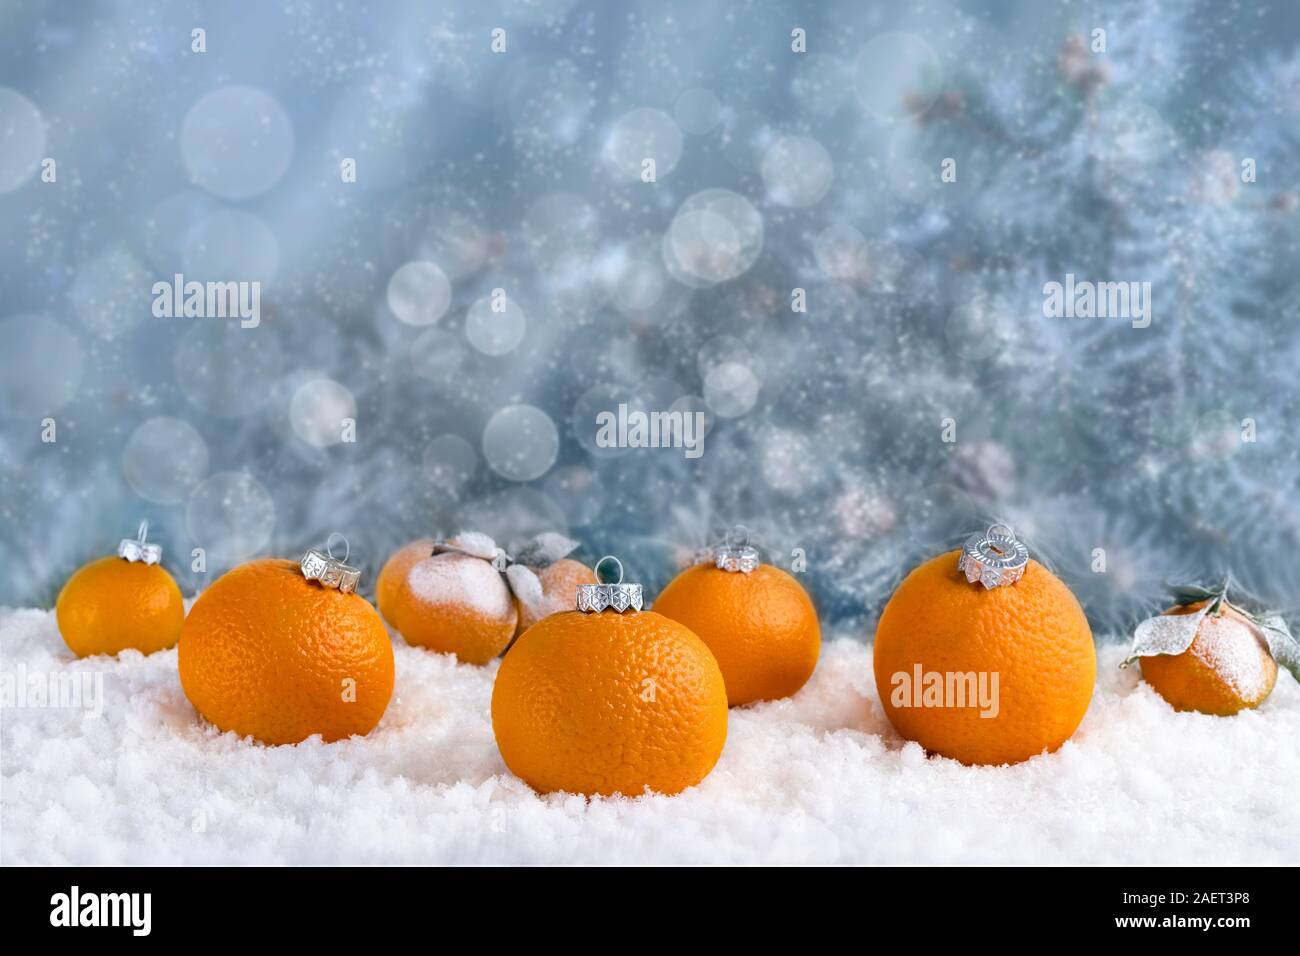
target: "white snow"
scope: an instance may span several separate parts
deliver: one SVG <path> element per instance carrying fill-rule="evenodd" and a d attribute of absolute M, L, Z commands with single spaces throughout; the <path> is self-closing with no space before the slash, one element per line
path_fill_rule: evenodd
<path fill-rule="evenodd" d="M 510 591 L 497 570 L 479 558 L 453 553 L 443 553 L 424 559 L 412 565 L 407 575 L 407 584 L 413 596 L 428 605 L 436 606 L 462 604 L 483 616 L 494 619 L 503 619 L 510 615 L 514 607 Z"/>
<path fill-rule="evenodd" d="M 66 673 L 102 674 L 102 715 L 94 715 L 94 679 L 75 682 L 88 690 L 79 707 L 12 707 L 0 712 L 0 863 L 9 864 L 433 862 L 437 863 L 588 863 L 855 862 L 868 863 L 1300 863 L 1300 747 L 1300 685 L 1284 670 L 1264 706 L 1228 719 L 1176 713 L 1141 682 L 1137 667 L 1119 671 L 1126 647 L 1102 646 L 1099 690 L 1081 729 L 1060 751 L 1010 768 L 966 768 L 898 739 L 883 716 L 873 687 L 869 646 L 844 638 L 828 642 L 812 682 L 792 700 L 732 711 L 729 738 L 718 766 L 702 785 L 675 798 L 595 799 L 558 795 L 542 799 L 506 771 L 495 747 L 488 714 L 495 664 L 481 669 L 396 642 L 397 689 L 386 716 L 369 738 L 271 748 L 214 732 L 192 710 L 178 685 L 175 651 L 75 661 L 58 636 L 52 612 L 0 611 L 0 676 L 22 674 L 30 686 Z"/>

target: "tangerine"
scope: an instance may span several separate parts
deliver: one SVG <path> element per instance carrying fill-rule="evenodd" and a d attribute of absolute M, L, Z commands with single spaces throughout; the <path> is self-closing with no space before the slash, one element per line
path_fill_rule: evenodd
<path fill-rule="evenodd" d="M 571 611 L 548 616 L 525 631 L 502 661 L 493 690 L 491 712 L 498 747 L 508 768 L 541 793 L 563 791 L 592 795 L 657 793 L 675 794 L 702 781 L 716 763 L 725 743 L 728 715 L 725 685 L 719 667 L 706 645 L 685 626 L 656 613 L 605 611 L 594 615 Z"/>
<path fill-rule="evenodd" d="M 409 644 L 456 655 L 463 663 L 484 664 L 501 654 L 515 635 L 518 614 L 513 597 L 502 575 L 487 559 L 459 552 L 442 552 L 421 558 L 409 565 L 405 578 L 390 591 L 387 600 L 391 609 L 391 622 Z"/>
<path fill-rule="evenodd" d="M 381 569 L 377 578 L 375 587 L 376 605 L 384 619 L 391 626 L 396 627 L 396 612 L 403 599 L 400 596 L 411 568 L 417 563 L 433 554 L 434 541 L 430 538 L 422 538 L 404 545 L 391 555 Z"/>
<path fill-rule="evenodd" d="M 1191 645 L 1180 654 L 1157 654 L 1140 658 L 1143 678 L 1177 710 L 1198 712 L 1220 716 L 1230 716 L 1244 709 L 1256 707 L 1269 696 L 1277 679 L 1278 669 L 1267 644 L 1250 618 L 1224 602 L 1218 612 L 1207 613 L 1200 622 Z M 1165 615 L 1191 614 L 1205 605 L 1201 602 L 1167 609 Z"/>
<path fill-rule="evenodd" d="M 378 614 L 364 598 L 307 581 L 294 561 L 261 558 L 241 565 L 221 576 L 195 602 L 180 635 L 178 665 L 182 689 L 197 711 L 219 728 L 269 744 L 292 744 L 318 733 L 326 742 L 367 733 L 379 722 L 391 698 L 394 681 L 394 660 L 391 642 Z"/>
<path fill-rule="evenodd" d="M 1096 652 L 1088 622 L 1072 592 L 1038 561 L 1030 560 L 1016 584 L 988 589 L 969 582 L 957 566 L 960 552 L 952 550 L 918 566 L 903 580 L 883 611 L 876 632 L 873 656 L 876 684 L 884 712 L 901 735 L 933 752 L 970 764 L 1009 764 L 1058 748 L 1077 729 L 1090 703 L 1095 681 Z"/>
<path fill-rule="evenodd" d="M 816 611 L 806 591 L 793 576 L 774 566 L 763 564 L 750 573 L 724 571 L 711 564 L 696 564 L 673 579 L 654 602 L 654 610 L 689 627 L 713 652 L 724 677 L 730 706 L 791 696 L 805 684 L 815 669 L 820 650 L 820 631 Z"/>
<path fill-rule="evenodd" d="M 175 580 L 161 565 L 132 561 L 109 555 L 85 565 L 70 577 L 59 594 L 56 605 L 56 617 L 60 633 L 70 649 L 79 657 L 101 654 L 115 655 L 126 649 L 134 649 L 146 654 L 174 646 L 179 638 L 185 618 L 183 598 Z"/>

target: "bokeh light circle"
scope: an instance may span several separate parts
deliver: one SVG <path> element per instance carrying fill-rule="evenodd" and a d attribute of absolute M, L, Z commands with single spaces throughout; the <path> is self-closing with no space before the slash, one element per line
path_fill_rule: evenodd
<path fill-rule="evenodd" d="M 852 226 L 844 223 L 837 223 L 829 226 L 820 233 L 814 243 L 814 256 L 820 270 L 830 278 L 851 282 L 865 279 L 869 273 L 868 244 L 862 233 Z"/>
<path fill-rule="evenodd" d="M 696 368 L 701 379 L 706 379 L 711 371 L 718 366 L 728 362 L 744 365 L 754 371 L 757 376 L 761 378 L 765 370 L 761 359 L 755 356 L 743 340 L 735 336 L 725 334 L 712 337 L 703 343 L 696 354 Z"/>
<path fill-rule="evenodd" d="M 357 408 L 355 399 L 348 389 L 336 381 L 326 378 L 319 378 L 304 383 L 296 389 L 290 402 L 289 417 L 293 431 L 300 439 L 316 447 L 326 447 L 342 442 L 345 419 L 356 420 Z"/>
<path fill-rule="evenodd" d="M 411 367 L 415 374 L 428 381 L 445 387 L 463 389 L 467 364 L 472 354 L 461 336 L 443 328 L 433 327 L 421 332 L 410 345 L 409 356 Z"/>
<path fill-rule="evenodd" d="M 481 353 L 491 356 L 504 355 L 512 351 L 523 341 L 526 330 L 526 316 L 524 311 L 511 296 L 504 296 L 500 312 L 493 308 L 493 297 L 480 298 L 472 304 L 466 315 L 465 329 L 467 338 L 472 346 Z"/>
<path fill-rule="evenodd" d="M 877 36 L 867 43 L 855 61 L 853 69 L 854 88 L 859 100 L 868 113 L 879 119 L 896 120 L 919 115 L 929 109 L 942 92 L 944 79 L 942 63 L 933 48 L 922 38 L 911 33 L 892 32 Z"/>
<path fill-rule="evenodd" d="M 815 204 L 826 195 L 834 178 L 834 166 L 830 155 L 824 147 L 814 139 L 796 136 L 781 138 L 765 152 L 761 167 L 761 174 L 771 200 L 781 205 L 796 207 L 807 207 Z"/>
<path fill-rule="evenodd" d="M 682 152 L 682 132 L 673 118 L 661 110 L 650 108 L 640 108 L 625 114 L 616 121 L 604 146 L 603 156 L 617 177 L 623 180 L 641 182 L 645 160 L 653 160 L 655 177 L 659 179 L 672 172 L 680 160 Z"/>
<path fill-rule="evenodd" d="M 422 476 L 440 491 L 454 497 L 458 496 L 474 475 L 478 466 L 478 456 L 472 444 L 460 435 L 449 433 L 434 438 L 425 448 L 422 457 Z"/>
<path fill-rule="evenodd" d="M 280 250 L 278 240 L 268 225 L 259 217 L 244 210 L 232 209 L 218 209 L 198 221 L 184 233 L 182 241 L 182 267 L 187 280 L 259 282 L 263 290 L 273 282 L 279 270 Z"/>
<path fill-rule="evenodd" d="M 709 189 L 697 193 L 686 200 L 678 210 L 664 237 L 663 257 L 670 274 L 684 284 L 701 287 L 733 279 L 748 270 L 757 259 L 763 246 L 764 228 L 762 217 L 748 200 L 736 193 L 725 189 Z"/>
<path fill-rule="evenodd" d="M 1019 338 L 1017 321 L 1006 301 L 999 295 L 982 290 L 975 290 L 961 301 L 951 312 L 945 327 L 945 338 L 950 349 L 961 358 L 968 360 L 982 360 L 999 353 Z"/>
<path fill-rule="evenodd" d="M 727 361 L 712 367 L 704 381 L 704 399 L 717 416 L 728 418 L 740 417 L 750 411 L 756 403 L 760 387 L 759 380 L 751 368 L 739 362 Z"/>
<path fill-rule="evenodd" d="M 644 312 L 654 307 L 662 298 L 665 286 L 663 271 L 656 263 L 635 259 L 626 263 L 620 275 L 614 293 L 613 303 L 622 313 L 635 313 Z"/>
<path fill-rule="evenodd" d="M 435 323 L 445 314 L 451 303 L 452 291 L 450 282 L 439 266 L 432 262 L 422 260 L 405 263 L 395 271 L 389 281 L 386 294 L 387 304 L 396 317 L 405 324 L 415 326 L 426 326 Z"/>
<path fill-rule="evenodd" d="M 209 448 L 201 434 L 189 422 L 169 417 L 154 417 L 138 426 L 127 441 L 122 457 L 123 470 L 129 485 L 143 497 L 159 504 L 174 504 L 184 501 L 207 473 L 209 462 Z"/>
<path fill-rule="evenodd" d="M 40 314 L 22 313 L 0 321 L 0 406 L 0 415 L 22 418 L 37 418 L 51 415 L 74 398 L 81 384 L 84 370 L 82 339 L 58 323 Z"/>
<path fill-rule="evenodd" d="M 482 442 L 484 458 L 495 472 L 512 481 L 529 481 L 543 476 L 554 465 L 559 449 L 559 435 L 554 422 L 545 412 L 533 406 L 518 404 L 504 407 L 492 415 L 484 430 Z"/>
<path fill-rule="evenodd" d="M 248 473 L 228 471 L 212 475 L 196 487 L 190 498 L 186 511 L 186 528 L 194 545 L 205 549 L 210 560 L 229 563 L 244 560 L 261 551 L 270 541 L 276 523 L 276 509 L 272 498 L 263 485 Z"/>
<path fill-rule="evenodd" d="M 276 99 L 263 91 L 249 86 L 234 85 L 220 88 L 205 95 L 191 108 L 182 125 L 180 147 L 183 160 L 192 181 L 198 186 L 227 199 L 242 200 L 264 193 L 276 184 L 288 169 L 294 149 L 294 134 L 291 119 Z"/>
<path fill-rule="evenodd" d="M 44 120 L 38 108 L 23 95 L 8 87 L 0 87 L 0 194 L 16 191 L 36 173 L 45 154 L 46 136 Z"/>
<path fill-rule="evenodd" d="M 160 273 L 159 278 L 169 278 L 177 272 L 184 272 L 184 247 L 186 237 L 223 206 L 220 200 L 199 189 L 185 188 L 164 197 L 153 205 L 137 224 L 135 247 L 139 248 L 151 267 Z"/>

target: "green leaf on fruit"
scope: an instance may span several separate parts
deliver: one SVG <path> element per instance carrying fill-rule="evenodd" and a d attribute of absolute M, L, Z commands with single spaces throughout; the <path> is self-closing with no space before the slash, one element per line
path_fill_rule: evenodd
<path fill-rule="evenodd" d="M 1288 625 L 1280 615 L 1251 616 L 1269 648 L 1270 653 L 1276 663 L 1290 672 L 1300 682 L 1300 644 L 1292 634 Z"/>
<path fill-rule="evenodd" d="M 434 553 L 447 552 L 457 552 L 480 558 L 484 560 L 492 561 L 499 550 L 491 537 L 483 533 L 470 531 L 462 531 L 444 543 L 436 543 L 434 547 Z"/>
<path fill-rule="evenodd" d="M 1144 620 L 1137 626 L 1129 656 L 1120 664 L 1121 668 L 1126 668 L 1139 658 L 1160 655 L 1177 655 L 1185 652 L 1193 642 L 1202 620 L 1219 602 L 1211 600 L 1202 607 L 1191 613 L 1175 615 L 1162 614 Z M 1202 601 L 1207 600 L 1202 596 L 1196 600 Z"/>
<path fill-rule="evenodd" d="M 1213 601 L 1222 600 L 1226 592 L 1226 583 L 1221 587 L 1214 589 L 1192 584 L 1180 585 L 1170 585 L 1166 588 L 1174 599 L 1176 605 L 1185 606 L 1208 600 Z"/>
<path fill-rule="evenodd" d="M 531 610 L 540 606 L 545 594 L 540 580 L 532 569 L 522 564 L 511 564 L 505 572 L 508 585 L 513 595 L 522 602 Z"/>
<path fill-rule="evenodd" d="M 525 542 L 515 550 L 515 563 L 535 568 L 546 567 L 566 557 L 579 547 L 578 542 L 563 535 L 552 532 L 544 532 Z"/>

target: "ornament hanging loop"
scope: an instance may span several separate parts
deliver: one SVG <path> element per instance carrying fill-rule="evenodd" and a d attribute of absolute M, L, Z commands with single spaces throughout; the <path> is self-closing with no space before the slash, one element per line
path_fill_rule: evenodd
<path fill-rule="evenodd" d="M 146 542 L 149 524 L 147 520 L 142 520 L 138 528 L 137 537 L 133 539 L 125 538 L 120 541 L 117 551 L 118 556 L 130 562 L 152 565 L 160 562 L 163 548 L 160 544 Z"/>
<path fill-rule="evenodd" d="M 993 524 L 985 532 L 972 535 L 964 542 L 958 562 L 958 570 L 964 573 L 970 584 L 982 584 L 986 589 L 1014 585 L 1023 575 L 1029 559 L 1028 551 L 1025 545 L 1017 539 L 1011 527 L 1005 524 Z"/>
<path fill-rule="evenodd" d="M 593 571 L 601 583 L 607 583 L 603 581 L 600 569 L 607 562 L 613 562 L 617 568 L 618 576 L 618 580 L 614 584 L 622 584 L 624 579 L 624 569 L 620 559 L 612 555 L 605 555 L 593 566 Z"/>
<path fill-rule="evenodd" d="M 338 590 L 344 593 L 354 592 L 360 580 L 360 569 L 344 563 L 350 554 L 350 546 L 345 535 L 335 532 L 328 537 L 325 552 L 315 549 L 309 549 L 300 561 L 300 570 L 307 581 L 317 581 L 321 586 Z M 345 549 L 343 559 L 334 558 L 333 545 L 335 537 L 342 539 Z"/>
<path fill-rule="evenodd" d="M 613 562 L 618 570 L 618 580 L 614 583 L 583 584 L 577 587 L 576 598 L 576 609 L 583 613 L 599 613 L 610 608 L 621 614 L 631 610 L 640 611 L 643 606 L 643 594 L 641 584 L 624 584 L 624 570 L 621 562 L 616 556 L 608 555 L 603 557 L 594 565 L 593 569 L 599 582 L 601 578 L 600 568 L 607 562 Z"/>
<path fill-rule="evenodd" d="M 332 532 L 326 542 L 326 550 L 329 558 L 340 563 L 346 563 L 350 554 L 350 544 L 346 536 L 338 532 Z M 337 558 L 334 554 L 334 543 L 336 538 L 341 540 L 344 550 L 344 554 L 342 558 Z"/>

